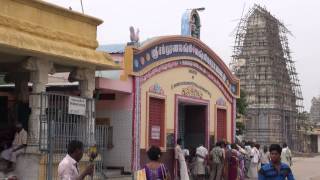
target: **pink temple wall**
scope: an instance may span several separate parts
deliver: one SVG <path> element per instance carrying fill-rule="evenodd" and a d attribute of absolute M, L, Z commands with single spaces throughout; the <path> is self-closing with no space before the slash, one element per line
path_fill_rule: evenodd
<path fill-rule="evenodd" d="M 132 95 L 130 94 L 124 94 L 116 93 L 116 99 L 114 100 L 100 100 L 96 102 L 96 111 L 102 111 L 106 109 L 118 110 L 123 109 L 127 109 L 132 107 Z"/>
<path fill-rule="evenodd" d="M 96 89 L 99 89 L 107 91 L 109 90 L 114 91 L 125 93 L 132 93 L 132 82 L 131 78 L 125 81 L 119 80 L 115 80 L 104 78 L 99 78 L 97 77 L 95 82 L 96 84 Z"/>

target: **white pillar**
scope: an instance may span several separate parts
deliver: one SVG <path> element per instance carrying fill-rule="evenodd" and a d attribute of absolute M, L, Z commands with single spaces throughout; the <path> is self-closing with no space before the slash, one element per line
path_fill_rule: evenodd
<path fill-rule="evenodd" d="M 80 79 L 80 85 L 79 83 L 80 89 L 81 97 L 89 98 L 93 98 L 93 94 L 95 89 L 95 70 L 93 69 L 83 69 L 84 77 L 81 81 Z M 88 142 L 90 146 L 94 145 L 95 143 L 95 135 L 94 137 L 95 131 L 95 117 L 93 116 L 95 111 L 95 103 L 94 99 L 92 99 L 92 103 L 86 105 L 89 105 L 88 109 L 89 108 L 90 108 L 92 113 L 90 115 L 89 113 L 88 123 L 89 137 Z"/>
<path fill-rule="evenodd" d="M 95 70 L 93 69 L 84 69 L 82 70 L 81 70 L 84 76 L 83 77 L 81 80 L 79 80 L 80 85 L 80 89 L 81 97 L 89 98 L 93 98 L 93 93 L 95 89 Z"/>
<path fill-rule="evenodd" d="M 54 73 L 54 67 L 52 62 L 42 59 L 32 57 L 27 60 L 23 61 L 22 68 L 30 72 L 30 81 L 32 84 L 32 93 L 29 98 L 29 105 L 31 109 L 31 114 L 29 120 L 28 140 L 28 144 L 26 152 L 18 156 L 15 173 L 19 179 L 34 180 L 39 179 L 40 170 L 40 166 L 44 166 L 40 162 L 42 157 L 39 148 L 39 143 L 40 121 L 40 115 L 41 105 L 39 93 L 45 92 L 48 81 L 48 73 Z"/>
<path fill-rule="evenodd" d="M 29 101 L 29 105 L 31 109 L 31 114 L 29 120 L 29 129 L 28 133 L 29 137 L 28 141 L 28 145 L 38 145 L 39 143 L 40 120 L 41 101 L 40 93 L 42 93 L 46 91 L 46 85 L 48 82 L 48 74 L 54 73 L 54 68 L 53 63 L 47 60 L 35 58 L 36 57 L 31 57 L 22 64 L 23 68 L 29 70 L 30 72 L 30 81 L 32 84 L 32 95 L 30 95 Z"/>

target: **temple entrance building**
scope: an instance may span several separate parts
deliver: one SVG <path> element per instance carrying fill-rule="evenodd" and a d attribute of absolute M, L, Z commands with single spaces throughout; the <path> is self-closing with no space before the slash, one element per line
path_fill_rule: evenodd
<path fill-rule="evenodd" d="M 107 158 L 106 167 L 117 167 L 131 172 L 140 168 L 148 161 L 147 152 L 150 146 L 155 145 L 160 147 L 163 153 L 161 158 L 173 175 L 174 172 L 174 147 L 178 138 L 183 138 L 183 147 L 191 151 L 201 144 L 209 149 L 218 140 L 224 140 L 234 142 L 235 136 L 236 99 L 239 95 L 239 80 L 232 73 L 216 53 L 200 40 L 200 19 L 196 10 L 187 10 L 184 14 L 182 20 L 182 35 L 164 36 L 151 38 L 144 42 L 131 42 L 126 45 L 102 45 L 99 49 L 108 52 L 124 67 L 124 71 L 104 71 L 100 73 L 99 82 L 97 89 L 102 95 L 97 104 L 97 119 L 106 119 L 113 128 L 112 147 L 106 153 Z M 133 32 L 131 40 L 136 40 Z"/>

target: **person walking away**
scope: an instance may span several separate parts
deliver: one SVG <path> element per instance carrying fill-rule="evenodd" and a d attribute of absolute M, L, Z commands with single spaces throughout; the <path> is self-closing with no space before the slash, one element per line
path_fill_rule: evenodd
<path fill-rule="evenodd" d="M 210 175 L 209 179 L 212 180 L 222 180 L 223 167 L 225 166 L 223 165 L 224 159 L 224 154 L 223 152 L 224 142 L 220 141 L 218 142 L 217 142 L 215 147 L 211 150 L 209 155 L 209 159 L 212 163 L 211 166 Z"/>
<path fill-rule="evenodd" d="M 190 160 L 189 166 L 191 177 L 189 178 L 193 180 L 197 179 L 196 164 L 197 160 L 196 153 L 196 148 L 192 148 L 190 152 L 190 157 L 189 161 Z"/>
<path fill-rule="evenodd" d="M 245 147 L 246 154 L 245 157 L 245 175 L 248 179 L 249 168 L 250 170 L 251 158 L 251 151 L 252 149 L 250 144 L 252 143 L 246 142 Z"/>
<path fill-rule="evenodd" d="M 245 161 L 246 151 L 239 145 L 237 145 L 238 151 L 239 167 L 239 180 L 244 180 L 245 178 Z"/>
<path fill-rule="evenodd" d="M 261 160 L 262 152 L 260 148 L 260 144 L 255 144 L 255 146 L 259 153 L 258 158 L 259 159 L 258 162 L 257 173 L 258 171 L 261 166 Z"/>
<path fill-rule="evenodd" d="M 256 179 L 258 176 L 258 172 L 259 158 L 259 154 L 260 154 L 258 149 L 255 147 L 253 143 L 251 145 L 252 150 L 251 148 L 251 152 L 250 156 L 251 158 L 250 167 L 248 173 L 248 177 L 251 178 Z"/>
<path fill-rule="evenodd" d="M 283 146 L 281 154 L 281 160 L 284 164 L 285 163 L 291 167 L 292 165 L 292 156 L 291 151 L 285 142 L 284 144 L 283 142 Z"/>
<path fill-rule="evenodd" d="M 61 162 L 59 163 L 58 168 L 58 176 L 59 180 L 81 180 L 85 179 L 86 176 L 88 176 L 92 175 L 94 170 L 94 166 L 91 164 L 85 168 L 85 169 L 81 174 L 79 171 L 78 167 L 79 163 L 83 156 L 84 147 L 82 142 L 81 141 L 73 140 L 68 145 L 67 150 L 67 154 Z"/>
<path fill-rule="evenodd" d="M 231 148 L 230 143 L 229 143 L 225 141 L 225 145 L 223 149 L 224 149 L 224 161 L 223 165 L 224 163 L 223 174 L 223 179 L 226 180 L 228 179 L 229 166 L 229 162 L 231 155 Z"/>
<path fill-rule="evenodd" d="M 147 152 L 148 157 L 150 161 L 150 162 L 145 165 L 144 167 L 146 174 L 146 179 L 149 180 L 170 180 L 170 175 L 168 171 L 168 170 L 164 164 L 160 162 L 161 152 L 160 148 L 156 146 L 151 146 L 149 150 Z"/>
<path fill-rule="evenodd" d="M 27 145 L 27 133 L 23 128 L 22 124 L 18 123 L 17 125 L 16 123 L 16 132 L 14 138 L 14 139 L 10 148 L 3 150 L 1 154 L 1 158 L 7 161 L 7 167 L 6 171 L 9 172 L 14 170 L 16 165 L 17 156 L 22 153 Z"/>
<path fill-rule="evenodd" d="M 185 152 L 182 150 L 181 145 L 182 141 L 180 138 L 177 140 L 177 144 L 175 148 L 175 158 L 178 163 L 177 163 L 179 167 L 179 172 L 178 170 L 180 177 L 180 179 L 183 180 L 189 180 L 188 169 L 186 163 L 185 156 Z"/>
<path fill-rule="evenodd" d="M 239 165 L 238 152 L 236 144 L 232 144 L 231 147 L 232 148 L 231 151 L 231 155 L 229 159 L 228 176 L 228 180 L 237 180 L 239 179 L 239 175 L 238 171 Z"/>
<path fill-rule="evenodd" d="M 268 163 L 269 163 L 270 159 L 270 154 L 268 150 L 268 147 L 265 145 L 261 154 L 261 167 L 262 167 Z"/>
<path fill-rule="evenodd" d="M 281 162 L 281 155 L 282 149 L 280 145 L 278 144 L 271 144 L 269 148 L 270 156 L 271 159 L 270 162 L 263 166 L 261 168 L 259 171 L 258 180 L 295 180 L 291 168 L 286 164 Z"/>
<path fill-rule="evenodd" d="M 196 165 L 195 170 L 196 172 L 197 180 L 203 180 L 205 179 L 206 171 L 206 159 L 208 154 L 208 150 L 202 145 L 200 145 L 196 150 Z"/>

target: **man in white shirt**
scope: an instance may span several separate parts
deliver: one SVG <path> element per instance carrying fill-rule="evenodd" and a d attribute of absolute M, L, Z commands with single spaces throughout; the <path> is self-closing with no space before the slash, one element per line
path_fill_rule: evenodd
<path fill-rule="evenodd" d="M 258 167 L 260 159 L 260 153 L 258 149 L 261 147 L 259 146 L 261 145 L 252 143 L 251 148 L 251 152 L 250 156 L 251 158 L 250 167 L 247 175 L 248 175 L 249 178 L 253 178 L 254 179 L 258 178 Z"/>
<path fill-rule="evenodd" d="M 83 180 L 87 175 L 91 175 L 93 174 L 94 166 L 92 165 L 87 166 L 83 172 L 81 173 L 79 172 L 78 165 L 79 161 L 82 159 L 83 153 L 83 143 L 79 141 L 73 140 L 68 145 L 68 153 L 64 158 L 59 164 L 58 169 L 58 174 L 59 180 Z"/>
<path fill-rule="evenodd" d="M 189 180 L 188 169 L 186 164 L 185 157 L 186 154 L 184 150 L 183 151 L 181 147 L 182 141 L 183 140 L 179 138 L 177 141 L 177 144 L 175 148 L 175 158 L 179 167 L 179 179 L 182 180 Z"/>
<path fill-rule="evenodd" d="M 291 151 L 285 142 L 284 144 L 283 142 L 283 146 L 281 154 L 281 162 L 287 164 L 288 166 L 292 166 L 292 155 Z"/>
<path fill-rule="evenodd" d="M 4 160 L 8 161 L 8 165 L 6 170 L 7 172 L 12 171 L 14 170 L 15 162 L 16 164 L 17 156 L 22 153 L 23 153 L 24 149 L 27 145 L 27 132 L 22 128 L 22 124 L 18 123 L 17 125 L 16 123 L 16 131 L 14 139 L 11 147 L 3 151 L 2 150 L 1 156 Z"/>
<path fill-rule="evenodd" d="M 202 145 L 200 145 L 196 150 L 196 158 L 197 156 L 196 161 L 196 172 L 197 180 L 200 180 L 205 179 L 206 169 L 206 161 L 208 153 L 208 150 Z"/>

